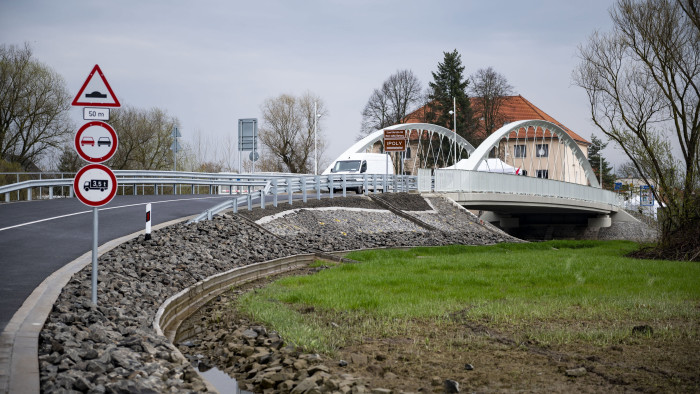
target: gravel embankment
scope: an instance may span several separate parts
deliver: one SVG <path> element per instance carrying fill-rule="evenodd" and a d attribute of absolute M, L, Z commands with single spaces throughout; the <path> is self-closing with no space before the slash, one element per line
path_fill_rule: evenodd
<path fill-rule="evenodd" d="M 412 222 L 380 209 L 371 199 L 364 197 L 316 201 L 290 206 L 281 203 L 277 208 L 241 212 L 190 225 L 179 224 L 153 232 L 153 240 L 145 241 L 143 237 L 124 243 L 101 257 L 97 307 L 92 306 L 90 300 L 91 284 L 89 267 L 77 273 L 63 290 L 46 322 L 39 339 L 40 388 L 45 392 L 69 391 L 92 392 L 181 392 L 206 390 L 202 380 L 189 363 L 176 357 L 173 346 L 163 337 L 156 336 L 151 326 L 157 309 L 167 298 L 196 282 L 223 271 L 261 261 L 307 252 L 344 250 L 388 246 L 405 246 L 459 244 L 487 244 L 518 240 L 502 233 L 497 233 L 475 223 L 473 216 L 440 198 L 431 198 L 429 206 L 419 195 L 398 194 L 383 196 L 394 205 L 443 231 L 428 231 Z M 271 221 L 261 221 L 265 229 L 250 222 L 290 209 L 303 208 L 297 212 Z M 364 211 L 310 210 L 329 206 L 343 206 Z M 432 205 L 439 213 L 424 211 Z"/>

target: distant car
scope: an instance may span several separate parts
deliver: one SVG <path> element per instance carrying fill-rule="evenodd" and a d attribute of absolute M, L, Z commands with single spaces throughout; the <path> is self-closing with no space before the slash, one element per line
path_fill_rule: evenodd
<path fill-rule="evenodd" d="M 83 146 L 87 145 L 94 146 L 95 144 L 95 142 L 93 138 L 88 136 L 82 138 L 80 143 L 82 147 Z"/>
<path fill-rule="evenodd" d="M 103 145 L 110 146 L 111 146 L 111 139 L 110 141 L 109 137 L 99 137 L 98 140 L 97 145 L 98 147 Z"/>

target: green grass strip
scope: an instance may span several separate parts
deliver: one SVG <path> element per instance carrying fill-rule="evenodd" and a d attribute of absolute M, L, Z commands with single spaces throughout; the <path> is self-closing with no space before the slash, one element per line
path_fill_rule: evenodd
<path fill-rule="evenodd" d="M 672 319 L 697 320 L 700 295 L 700 264 L 688 262 L 640 260 L 623 257 L 639 246 L 635 243 L 620 241 L 552 241 L 537 243 L 439 247 L 355 252 L 347 256 L 363 264 L 343 264 L 309 276 L 284 278 L 263 290 L 242 298 L 239 308 L 265 323 L 273 326 L 287 338 L 296 343 L 318 349 L 332 349 L 344 340 L 329 329 L 327 319 L 348 319 L 362 323 L 368 331 L 390 333 L 393 326 L 412 319 L 445 319 L 452 313 L 459 311 L 467 318 L 481 319 L 513 327 L 526 326 L 534 321 L 552 322 L 578 320 L 600 322 L 603 332 L 592 334 L 539 332 L 534 335 L 543 340 L 551 336 L 567 339 L 605 338 L 605 325 L 619 331 L 615 324 L 622 321 L 649 322 Z M 302 314 L 297 311 L 313 306 L 316 314 Z"/>

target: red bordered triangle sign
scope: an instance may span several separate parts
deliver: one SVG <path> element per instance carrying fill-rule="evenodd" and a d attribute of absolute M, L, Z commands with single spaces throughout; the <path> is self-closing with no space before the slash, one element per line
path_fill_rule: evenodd
<path fill-rule="evenodd" d="M 76 106 L 114 107 L 119 107 L 121 106 L 118 100 L 100 69 L 99 65 L 95 65 L 73 101 L 71 105 Z"/>

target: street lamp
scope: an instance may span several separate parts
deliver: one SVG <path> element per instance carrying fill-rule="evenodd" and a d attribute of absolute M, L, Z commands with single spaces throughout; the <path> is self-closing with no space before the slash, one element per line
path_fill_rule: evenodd
<path fill-rule="evenodd" d="M 449 111 L 450 112 L 448 113 L 453 115 L 453 121 L 454 143 L 454 163 L 456 169 L 457 157 L 457 141 L 456 136 L 457 138 L 456 129 L 456 97 L 453 97 L 453 110 Z"/>
<path fill-rule="evenodd" d="M 317 113 L 317 102 L 315 102 L 314 105 L 314 175 L 318 175 L 318 171 L 317 167 L 318 163 L 317 150 L 317 121 L 321 116 L 322 115 Z"/>

